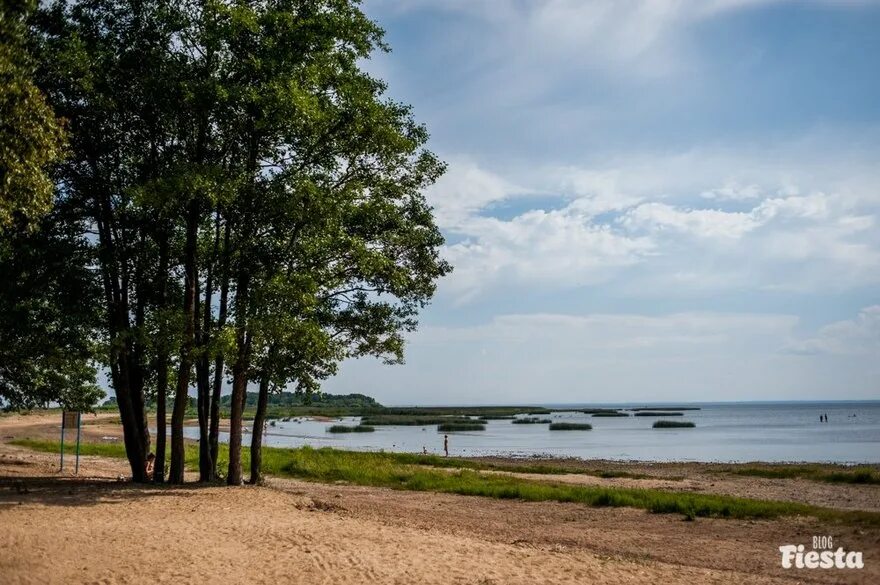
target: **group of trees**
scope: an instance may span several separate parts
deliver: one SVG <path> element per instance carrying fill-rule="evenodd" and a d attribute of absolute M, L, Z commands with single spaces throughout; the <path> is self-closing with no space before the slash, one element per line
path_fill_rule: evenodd
<path fill-rule="evenodd" d="M 228 484 L 241 484 L 242 413 L 249 383 L 259 389 L 251 443 L 251 481 L 259 481 L 263 422 L 270 391 L 291 385 L 310 393 L 346 358 L 374 355 L 392 364 L 403 359 L 403 335 L 415 327 L 417 313 L 432 297 L 436 280 L 451 269 L 437 254 L 443 241 L 422 192 L 442 174 L 445 165 L 426 149 L 427 130 L 413 120 L 410 108 L 385 97 L 385 84 L 362 70 L 359 64 L 376 50 L 386 50 L 382 30 L 362 13 L 356 0 L 58 0 L 27 13 L 27 3 L 14 15 L 19 39 L 11 49 L 50 129 L 37 132 L 49 147 L 0 121 L 0 156 L 7 157 L 7 133 L 43 152 L 28 168 L 49 170 L 52 210 L 45 216 L 25 211 L 3 169 L 3 205 L 12 210 L 0 234 L 0 346 L 21 337 L 9 354 L 0 353 L 0 396 L 9 403 L 95 401 L 94 364 L 104 364 L 115 392 L 134 481 L 145 481 L 143 463 L 149 450 L 156 451 L 156 481 L 165 480 L 166 408 L 171 410 L 169 482 L 182 483 L 184 467 L 183 423 L 190 387 L 196 390 L 200 442 L 200 479 L 208 482 L 217 478 L 221 389 L 231 384 Z M 157 404 L 157 431 L 152 446 L 145 405 L 149 399 Z M 61 158 L 62 125 L 68 139 Z M 6 112 L 7 91 L 0 100 Z"/>

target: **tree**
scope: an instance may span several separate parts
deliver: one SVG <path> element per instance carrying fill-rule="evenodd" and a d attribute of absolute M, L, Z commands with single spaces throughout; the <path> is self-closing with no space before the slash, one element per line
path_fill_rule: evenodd
<path fill-rule="evenodd" d="M 380 355 L 393 362 L 402 359 L 403 333 L 416 327 L 415 315 L 433 294 L 436 280 L 450 270 L 437 254 L 443 241 L 421 192 L 445 170 L 443 164 L 423 148 L 429 135 L 412 117 L 410 108 L 384 98 L 385 85 L 359 69 L 358 62 L 384 46 L 381 29 L 363 15 L 354 2 L 275 0 L 225 14 L 230 26 L 229 92 L 236 97 L 235 115 L 226 119 L 229 134 L 236 136 L 244 159 L 241 187 L 233 204 L 233 248 L 235 339 L 228 483 L 240 483 L 241 415 L 248 380 L 257 380 L 260 388 L 251 455 L 258 462 L 267 394 L 271 385 L 282 386 L 290 380 L 307 388 L 334 371 L 337 362 L 347 356 Z M 251 477 L 258 480 L 258 464 Z"/>
<path fill-rule="evenodd" d="M 99 290 L 93 274 L 87 267 L 91 260 L 91 252 L 86 242 L 65 220 L 63 208 L 58 208 L 38 222 L 39 229 L 34 230 L 22 225 L 10 227 L 0 235 L 0 332 L 0 402 L 10 409 L 27 409 L 55 404 L 70 410 L 90 410 L 105 394 L 96 386 L 97 334 L 98 318 L 95 301 Z"/>
<path fill-rule="evenodd" d="M 147 336 L 152 314 L 161 315 L 175 299 L 155 286 L 156 267 L 164 253 L 173 254 L 175 219 L 182 202 L 174 186 L 181 183 L 179 130 L 184 114 L 176 108 L 181 100 L 181 59 L 169 49 L 179 28 L 179 13 L 171 3 L 155 0 L 132 3 L 110 0 L 57 2 L 38 13 L 32 33 L 39 66 L 36 78 L 56 111 L 69 121 L 70 139 L 69 155 L 59 167 L 56 196 L 69 202 L 73 224 L 96 232 L 91 239 L 102 286 L 102 336 L 106 341 L 106 360 L 122 420 L 127 455 L 134 481 L 145 481 L 143 464 L 150 446 L 144 391 L 150 376 L 150 349 L 166 347 Z M 165 376 L 156 376 L 160 385 Z"/>
<path fill-rule="evenodd" d="M 36 4 L 35 0 L 3 0 L 0 4 L 0 230 L 11 227 L 17 216 L 29 221 L 37 219 L 48 211 L 52 203 L 53 185 L 48 168 L 61 157 L 64 144 L 64 135 L 61 124 L 32 80 L 32 61 L 26 49 L 26 19 Z"/>

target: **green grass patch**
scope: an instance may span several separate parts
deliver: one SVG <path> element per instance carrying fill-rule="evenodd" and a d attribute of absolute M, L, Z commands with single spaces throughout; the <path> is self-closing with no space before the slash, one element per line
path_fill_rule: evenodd
<path fill-rule="evenodd" d="M 485 424 L 473 421 L 471 422 L 454 422 L 439 424 L 436 429 L 441 432 L 473 431 L 485 431 Z"/>
<path fill-rule="evenodd" d="M 665 416 L 683 416 L 683 412 L 676 412 L 654 411 L 639 411 L 634 413 L 634 416 L 644 416 L 648 417 Z"/>
<path fill-rule="evenodd" d="M 334 433 L 351 433 L 372 432 L 376 431 L 374 427 L 360 424 L 361 425 L 333 425 L 327 428 L 327 432 Z"/>
<path fill-rule="evenodd" d="M 592 417 L 629 417 L 630 415 L 624 412 L 618 412 L 597 412 L 592 414 Z"/>
<path fill-rule="evenodd" d="M 448 423 L 459 423 L 463 424 L 470 423 L 475 423 L 474 419 L 460 416 L 438 416 L 434 415 L 426 416 L 400 415 L 378 415 L 366 417 L 362 419 L 360 424 L 370 426 L 384 426 L 388 425 L 411 426 L 430 426 Z"/>
<path fill-rule="evenodd" d="M 633 408 L 627 409 L 634 412 L 645 411 L 697 411 L 702 409 L 699 407 L 642 407 L 638 408 Z"/>
<path fill-rule="evenodd" d="M 799 478 L 830 483 L 865 484 L 880 485 L 880 472 L 873 468 L 862 466 L 847 468 L 840 467 L 831 469 L 820 465 L 786 465 L 782 466 L 757 466 L 739 467 L 728 470 L 735 475 L 754 476 L 775 479 L 788 479 Z"/>
<path fill-rule="evenodd" d="M 593 408 L 589 409 L 580 409 L 575 412 L 579 412 L 592 415 L 608 413 L 616 413 L 620 411 L 618 409 L 598 408 Z"/>
<path fill-rule="evenodd" d="M 426 491 L 529 501 L 548 501 L 569 502 L 600 507 L 633 507 L 657 513 L 677 513 L 689 518 L 704 517 L 747 519 L 770 519 L 789 516 L 809 516 L 825 521 L 880 527 L 880 513 L 837 510 L 797 503 L 757 500 L 720 495 L 674 492 L 652 489 L 581 486 L 523 479 L 509 476 L 482 474 L 468 467 L 520 470 L 520 466 L 501 466 L 428 455 L 345 451 L 328 448 L 316 449 L 308 447 L 290 449 L 263 447 L 263 471 L 269 475 L 297 478 L 320 482 L 346 482 L 358 485 L 384 487 L 401 490 Z M 80 446 L 83 454 L 125 458 L 124 445 L 85 443 Z M 55 441 L 20 439 L 11 443 L 43 451 L 57 452 L 59 443 Z M 188 444 L 187 449 L 187 465 L 191 470 L 198 467 L 198 445 Z M 228 447 L 221 444 L 219 467 L 224 470 L 228 460 Z M 242 465 L 247 468 L 249 455 L 246 447 L 242 452 Z M 459 471 L 452 473 L 434 467 L 457 467 Z"/>
<path fill-rule="evenodd" d="M 571 431 L 588 430 L 592 430 L 592 425 L 583 423 L 575 423 L 559 422 L 557 423 L 551 423 L 549 426 L 549 430 L 554 431 Z"/>
<path fill-rule="evenodd" d="M 516 418 L 511 421 L 514 424 L 548 424 L 552 422 L 550 419 L 543 419 L 535 417 L 525 417 L 523 418 Z"/>
<path fill-rule="evenodd" d="M 658 429 L 681 428 L 693 428 L 696 426 L 693 422 L 685 421 L 678 421 L 658 420 L 653 423 L 652 428 Z"/>

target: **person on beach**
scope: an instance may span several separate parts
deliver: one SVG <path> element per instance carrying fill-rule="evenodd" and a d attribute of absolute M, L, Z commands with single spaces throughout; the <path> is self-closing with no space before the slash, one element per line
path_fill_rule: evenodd
<path fill-rule="evenodd" d="M 448 441 L 448 434 L 444 434 L 444 448 L 445 456 L 447 457 L 449 456 Z"/>
<path fill-rule="evenodd" d="M 148 480 L 152 480 L 154 476 L 155 455 L 151 451 L 148 455 L 145 462 L 145 475 Z"/>

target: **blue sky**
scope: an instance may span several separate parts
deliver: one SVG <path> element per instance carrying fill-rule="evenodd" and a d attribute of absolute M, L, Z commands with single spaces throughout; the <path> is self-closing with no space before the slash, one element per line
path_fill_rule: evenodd
<path fill-rule="evenodd" d="M 442 253 L 455 265 L 409 341 L 406 366 L 385 366 L 369 359 L 346 363 L 324 390 L 367 393 L 388 404 L 880 398 L 880 33 L 880 3 L 867 1 L 663 0 L 589 2 L 584 0 L 365 0 L 365 11 L 385 28 L 393 51 L 364 65 L 389 83 L 389 96 L 411 104 L 432 135 L 430 147 L 449 163 L 448 173 L 427 193 L 448 242 Z"/>

